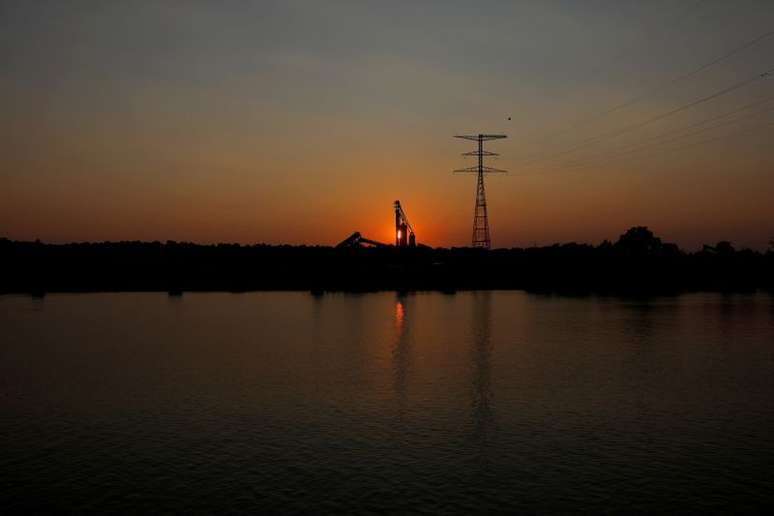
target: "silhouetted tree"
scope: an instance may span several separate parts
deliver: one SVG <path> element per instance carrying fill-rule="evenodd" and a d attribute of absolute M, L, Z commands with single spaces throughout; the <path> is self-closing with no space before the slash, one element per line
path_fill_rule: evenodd
<path fill-rule="evenodd" d="M 716 244 L 714 248 L 716 252 L 720 255 L 732 255 L 735 251 L 731 243 L 727 241 L 721 241 Z"/>
<path fill-rule="evenodd" d="M 661 239 L 655 236 L 647 227 L 642 226 L 638 226 L 629 229 L 621 236 L 615 245 L 616 248 L 628 254 L 637 255 L 646 255 L 653 254 L 661 250 L 663 245 Z"/>
<path fill-rule="evenodd" d="M 606 240 L 596 246 L 574 243 L 537 247 L 491 250 L 464 248 L 337 248 L 321 246 L 257 245 L 199 245 L 188 242 L 113 242 L 54 245 L 37 242 L 19 242 L 0 237 L 0 292 L 19 292 L 159 290 L 178 293 L 190 290 L 291 290 L 338 291 L 514 288 L 541 291 L 623 293 L 661 293 L 704 289 L 734 291 L 762 288 L 774 289 L 774 241 L 766 254 L 748 249 L 736 251 L 729 242 L 719 242 L 696 253 L 684 253 L 675 244 L 665 243 L 646 227 L 632 227 L 613 244 Z"/>

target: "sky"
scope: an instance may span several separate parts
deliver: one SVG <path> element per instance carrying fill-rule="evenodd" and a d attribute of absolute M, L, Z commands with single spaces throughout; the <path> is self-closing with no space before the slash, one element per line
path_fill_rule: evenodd
<path fill-rule="evenodd" d="M 314 244 L 333 245 L 357 230 L 373 240 L 392 241 L 392 202 L 399 198 L 422 244 L 459 247 L 471 243 L 476 176 L 450 173 L 475 162 L 460 155 L 473 147 L 453 134 L 502 133 L 509 136 L 487 147 L 501 155 L 487 164 L 510 172 L 485 179 L 493 247 L 522 247 L 572 241 L 594 243 L 615 239 L 632 225 L 646 225 L 662 238 L 690 250 L 725 239 L 740 247 L 765 249 L 774 237 L 774 76 L 759 76 L 774 67 L 774 3 L 769 0 L 621 0 L 320 2 L 316 1 L 0 1 L 0 237 L 51 242 L 122 240 Z"/>

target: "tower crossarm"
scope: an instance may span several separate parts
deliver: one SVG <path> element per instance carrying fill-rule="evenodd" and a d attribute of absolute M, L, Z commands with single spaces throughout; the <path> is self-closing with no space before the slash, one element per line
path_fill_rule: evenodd
<path fill-rule="evenodd" d="M 480 134 L 476 135 L 454 135 L 455 138 L 459 138 L 474 141 L 487 141 L 491 140 L 507 138 L 507 135 L 499 134 Z"/>
<path fill-rule="evenodd" d="M 477 173 L 480 171 L 483 173 L 490 173 L 507 174 L 507 170 L 498 169 L 486 166 L 482 166 L 479 170 L 479 166 L 474 166 L 465 168 L 453 170 L 452 172 L 456 174 L 459 173 Z"/>
<path fill-rule="evenodd" d="M 460 154 L 463 156 L 499 156 L 499 154 L 497 153 L 492 152 L 484 150 L 480 150 L 482 151 L 473 151 L 462 153 Z"/>

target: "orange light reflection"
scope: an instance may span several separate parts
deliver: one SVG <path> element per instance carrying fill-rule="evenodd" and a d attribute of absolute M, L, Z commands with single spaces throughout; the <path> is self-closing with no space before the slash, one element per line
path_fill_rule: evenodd
<path fill-rule="evenodd" d="M 398 300 L 395 304 L 395 324 L 398 329 L 402 327 L 405 315 L 405 311 L 404 306 L 402 302 Z"/>

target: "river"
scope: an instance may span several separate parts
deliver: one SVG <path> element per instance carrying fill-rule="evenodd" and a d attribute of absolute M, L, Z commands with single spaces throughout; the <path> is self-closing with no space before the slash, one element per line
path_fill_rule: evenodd
<path fill-rule="evenodd" d="M 645 299 L 543 296 L 514 291 L 397 294 L 393 293 L 312 295 L 303 292 L 187 293 L 177 298 L 158 293 L 50 294 L 43 298 L 0 296 L 0 501 L 5 512 L 134 513 L 415 513 L 698 512 L 717 511 L 756 512 L 774 504 L 774 298 L 768 295 L 691 294 Z"/>

